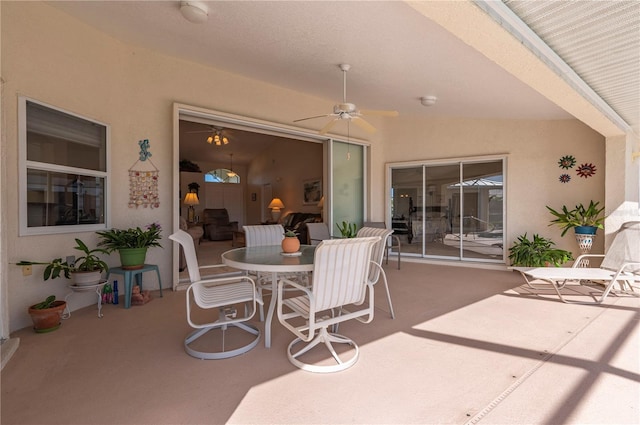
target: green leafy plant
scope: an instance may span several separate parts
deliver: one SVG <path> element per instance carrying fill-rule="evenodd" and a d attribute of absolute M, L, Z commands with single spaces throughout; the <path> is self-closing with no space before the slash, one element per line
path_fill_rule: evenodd
<path fill-rule="evenodd" d="M 557 267 L 573 259 L 572 253 L 563 249 L 554 248 L 555 243 L 549 239 L 540 236 L 536 234 L 533 235 L 533 240 L 529 240 L 526 233 L 518 237 L 516 242 L 509 249 L 509 258 L 513 266 L 530 267 L 541 267 L 549 265 L 553 265 Z"/>
<path fill-rule="evenodd" d="M 126 229 L 127 230 L 117 229 L 113 229 L 96 232 L 101 238 L 98 245 L 106 248 L 109 253 L 120 249 L 133 248 L 156 247 L 161 247 L 160 241 L 161 239 L 161 226 L 156 223 L 152 223 L 146 226 L 144 230 L 139 227 Z"/>
<path fill-rule="evenodd" d="M 104 271 L 108 270 L 108 265 L 95 254 L 99 253 L 108 254 L 107 250 L 98 248 L 93 249 L 89 249 L 87 245 L 79 239 L 76 238 L 75 241 L 77 245 L 73 248 L 84 253 L 84 255 L 79 257 L 71 264 L 66 261 L 62 261 L 61 257 L 47 262 L 38 262 L 22 260 L 15 264 L 19 266 L 40 265 L 46 265 L 43 276 L 45 280 L 58 278 L 63 274 L 65 278 L 70 278 L 70 273 L 80 271 Z"/>
<path fill-rule="evenodd" d="M 297 237 L 297 233 L 291 230 L 287 230 L 284 234 L 285 237 Z"/>
<path fill-rule="evenodd" d="M 56 300 L 56 299 L 55 295 L 50 295 L 43 301 L 32 306 L 31 308 L 38 310 L 46 309 L 51 307 Z"/>
<path fill-rule="evenodd" d="M 546 207 L 555 218 L 549 225 L 559 225 L 563 230 L 561 234 L 563 237 L 569 229 L 581 226 L 589 226 L 604 229 L 604 221 L 606 217 L 603 213 L 604 207 L 598 207 L 600 202 L 595 202 L 591 200 L 587 208 L 582 204 L 576 205 L 574 209 L 570 210 L 564 205 L 560 211 L 555 210 L 547 205 Z"/>
<path fill-rule="evenodd" d="M 342 221 L 342 226 L 338 223 L 336 223 L 337 226 L 341 234 L 344 238 L 351 238 L 355 237 L 357 233 L 356 228 L 356 224 L 354 223 L 350 223 L 346 221 Z"/>

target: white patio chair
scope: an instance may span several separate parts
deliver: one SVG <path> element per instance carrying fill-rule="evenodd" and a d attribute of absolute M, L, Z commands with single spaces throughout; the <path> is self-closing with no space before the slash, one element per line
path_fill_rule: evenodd
<path fill-rule="evenodd" d="M 245 233 L 245 243 L 246 247 L 262 246 L 281 245 L 285 231 L 283 226 L 278 223 L 273 225 L 247 225 L 242 227 Z M 264 290 L 272 290 L 272 273 L 257 272 L 255 276 L 259 292 L 262 298 Z M 305 285 L 308 285 L 308 277 L 306 273 L 286 273 L 278 275 L 289 279 L 296 280 Z M 264 322 L 264 308 L 260 307 L 260 320 Z"/>
<path fill-rule="evenodd" d="M 398 261 L 397 268 L 400 269 L 401 261 L 401 243 L 400 239 L 398 235 L 393 234 L 393 229 L 388 237 L 390 244 L 391 250 L 395 245 L 397 248 L 397 255 Z M 387 225 L 383 222 L 364 222 L 363 227 L 381 228 L 385 229 Z M 389 254 L 387 248 L 385 245 L 384 255 L 385 261 L 387 265 L 388 263 Z M 385 244 L 388 242 L 385 240 Z"/>
<path fill-rule="evenodd" d="M 566 303 L 585 304 L 601 304 L 609 294 L 620 295 L 639 296 L 633 287 L 634 282 L 640 282 L 640 222 L 627 222 L 620 228 L 606 254 L 583 254 L 576 259 L 572 268 L 547 267 L 535 268 L 513 268 L 522 274 L 528 286 L 534 289 L 541 289 L 547 285 L 551 285 L 561 300 Z M 561 290 L 570 289 L 569 282 L 578 283 L 577 287 L 594 289 L 598 292 L 588 292 L 594 301 L 567 300 Z M 578 267 L 585 258 L 603 258 L 600 267 Z M 614 290 L 615 282 L 619 284 L 620 290 Z M 540 284 L 535 281 L 545 282 Z"/>
<path fill-rule="evenodd" d="M 272 225 L 254 225 L 242 226 L 245 233 L 245 242 L 247 247 L 256 246 L 280 245 L 284 237 L 284 227 L 279 224 Z"/>
<path fill-rule="evenodd" d="M 315 252 L 312 288 L 310 289 L 288 279 L 279 280 L 278 285 L 277 313 L 279 321 L 297 337 L 287 347 L 288 357 L 291 363 L 304 370 L 323 373 L 344 370 L 355 364 L 359 356 L 359 348 L 354 341 L 344 336 L 329 332 L 328 328 L 347 320 L 356 319 L 364 323 L 372 322 L 374 315 L 374 304 L 373 285 L 368 279 L 370 258 L 374 244 L 380 240 L 377 236 L 372 238 L 358 238 L 326 240 L 318 245 Z M 327 347 L 336 363 L 328 365 L 304 362 L 299 358 L 321 343 Z M 347 344 L 353 347 L 351 355 L 345 360 L 341 359 L 332 344 Z M 285 287 L 303 291 L 303 295 L 284 298 Z M 340 310 L 347 305 L 356 305 L 361 307 L 348 312 Z M 294 347 L 301 342 L 307 342 L 300 350 L 293 352 Z M 349 355 L 348 351 L 341 356 Z M 365 301 L 368 292 L 368 302 Z"/>
<path fill-rule="evenodd" d="M 382 277 L 389 307 L 389 311 L 392 318 L 395 318 L 395 314 L 393 308 L 386 274 L 382 267 L 382 263 L 387 246 L 388 237 L 393 233 L 392 229 L 366 227 L 363 227 L 357 231 L 357 238 L 370 237 L 380 237 L 380 241 L 373 246 L 370 267 L 368 278 L 370 283 L 374 285 L 379 281 L 380 277 Z"/>
<path fill-rule="evenodd" d="M 318 245 L 321 241 L 326 240 L 332 239 L 327 223 L 320 222 L 322 223 L 306 223 L 308 233 L 309 241 L 310 245 Z"/>
<path fill-rule="evenodd" d="M 180 244 L 184 252 L 191 283 L 186 292 L 186 302 L 187 320 L 190 326 L 196 330 L 187 336 L 184 342 L 185 350 L 189 355 L 201 359 L 220 359 L 232 357 L 247 352 L 258 344 L 260 337 L 260 331 L 254 326 L 247 323 L 256 313 L 256 303 L 262 304 L 262 300 L 256 290 L 254 281 L 246 276 L 237 276 L 205 279 L 201 279 L 200 270 L 207 268 L 223 267 L 223 265 L 216 265 L 199 267 L 197 261 L 193 240 L 189 234 L 182 230 L 178 230 L 168 238 Z M 251 337 L 248 343 L 228 350 L 225 344 L 225 333 L 229 327 L 235 327 L 247 332 Z M 218 329 L 222 330 L 221 343 L 219 349 L 203 351 L 203 347 L 207 344 L 201 341 L 191 346 L 195 341 L 209 332 Z M 217 320 L 201 323 L 193 320 L 192 303 L 205 310 L 215 309 L 219 311 Z M 244 305 L 244 314 L 240 316 L 237 307 L 240 303 Z"/>

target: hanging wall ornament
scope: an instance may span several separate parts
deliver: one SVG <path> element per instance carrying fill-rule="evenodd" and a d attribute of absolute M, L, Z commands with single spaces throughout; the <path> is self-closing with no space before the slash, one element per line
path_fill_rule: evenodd
<path fill-rule="evenodd" d="M 574 156 L 570 155 L 566 155 L 562 157 L 561 157 L 559 161 L 558 162 L 560 168 L 567 169 L 571 168 L 576 165 L 576 160 Z"/>
<path fill-rule="evenodd" d="M 129 170 L 130 191 L 129 202 L 128 204 L 129 208 L 137 208 L 141 206 L 145 208 L 149 207 L 153 209 L 159 207 L 159 198 L 158 185 L 159 171 L 150 159 L 152 155 L 149 151 L 149 140 L 145 139 L 138 142 L 141 149 L 139 154 L 139 158 L 132 166 Z"/>
<path fill-rule="evenodd" d="M 562 183 L 567 183 L 571 180 L 571 176 L 567 174 L 561 174 L 559 178 L 559 181 Z"/>
<path fill-rule="evenodd" d="M 587 178 L 592 176 L 595 175 L 596 169 L 595 165 L 591 163 L 584 163 L 586 164 L 581 164 L 576 170 L 577 174 L 581 177 Z"/>

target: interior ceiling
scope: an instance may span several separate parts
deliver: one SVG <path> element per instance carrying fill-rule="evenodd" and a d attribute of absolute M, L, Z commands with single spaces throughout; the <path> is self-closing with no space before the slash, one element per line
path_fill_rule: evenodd
<path fill-rule="evenodd" d="M 180 1 L 53 1 L 51 5 L 124 42 L 329 100 L 335 103 L 342 100 L 342 76 L 337 64 L 349 63 L 347 100 L 364 109 L 398 110 L 400 114 L 421 117 L 449 116 L 473 118 L 534 119 L 568 119 L 569 114 L 405 3 L 398 1 L 226 1 L 204 2 L 209 8 L 209 20 L 203 24 L 191 24 L 180 14 Z M 640 1 L 513 1 L 505 0 L 506 4 L 549 44 L 631 126 L 637 129 L 640 118 Z M 331 112 L 322 110 L 302 110 L 298 116 L 290 116 L 291 120 Z M 430 107 L 421 106 L 420 96 L 437 95 L 437 103 Z M 319 119 L 299 123 L 309 128 L 319 129 L 328 121 Z"/>

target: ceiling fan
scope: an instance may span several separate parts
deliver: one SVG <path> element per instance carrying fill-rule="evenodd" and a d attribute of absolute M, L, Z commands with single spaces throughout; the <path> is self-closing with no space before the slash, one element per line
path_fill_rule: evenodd
<path fill-rule="evenodd" d="M 340 64 L 339 67 L 343 73 L 343 102 L 334 105 L 332 113 L 304 118 L 293 121 L 298 122 L 306 120 L 327 117 L 334 117 L 319 132 L 319 134 L 325 134 L 340 120 L 349 120 L 371 134 L 377 130 L 371 124 L 362 118 L 363 115 L 373 115 L 393 117 L 398 116 L 398 111 L 370 110 L 358 110 L 355 104 L 347 102 L 346 97 L 346 75 L 351 66 L 348 64 Z"/>
<path fill-rule="evenodd" d="M 224 134 L 226 129 L 216 127 L 211 125 L 209 130 L 202 130 L 192 131 L 186 132 L 191 134 L 194 133 L 208 133 L 210 134 L 206 140 L 210 144 L 214 144 L 218 146 L 225 145 L 229 144 L 229 138 Z"/>

